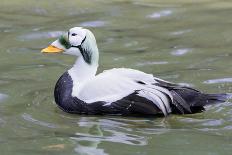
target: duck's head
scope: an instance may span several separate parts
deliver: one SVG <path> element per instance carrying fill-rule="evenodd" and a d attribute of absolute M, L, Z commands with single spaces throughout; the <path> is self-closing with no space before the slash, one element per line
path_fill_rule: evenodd
<path fill-rule="evenodd" d="M 95 38 L 93 34 L 90 30 L 82 28 L 83 27 L 75 27 L 73 28 L 72 28 L 67 32 L 60 36 L 59 38 L 46 48 L 41 51 L 41 52 L 46 53 L 61 53 L 73 55 L 78 57 L 82 57 L 85 62 L 90 65 L 97 64 L 98 64 L 98 59 L 99 55 L 97 46 Z"/>

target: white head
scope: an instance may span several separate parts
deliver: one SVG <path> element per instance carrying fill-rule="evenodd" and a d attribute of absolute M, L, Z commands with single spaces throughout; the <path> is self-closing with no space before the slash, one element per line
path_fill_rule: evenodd
<path fill-rule="evenodd" d="M 49 46 L 41 51 L 44 53 L 58 53 L 62 52 L 66 54 L 74 55 L 78 57 L 82 57 L 87 64 L 90 65 L 98 65 L 99 54 L 98 51 L 97 44 L 95 38 L 93 34 L 90 30 L 82 28 L 83 27 L 74 27 L 64 34 L 60 36 L 60 38 L 55 41 Z"/>

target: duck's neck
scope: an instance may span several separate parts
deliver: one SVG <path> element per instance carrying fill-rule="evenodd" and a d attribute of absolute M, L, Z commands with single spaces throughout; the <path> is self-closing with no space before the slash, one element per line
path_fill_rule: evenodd
<path fill-rule="evenodd" d="M 97 71 L 99 55 L 97 46 L 96 41 L 94 36 L 90 31 L 86 30 L 87 31 L 86 36 L 86 40 L 82 43 L 81 48 L 82 48 L 84 53 L 81 53 L 81 55 L 79 55 L 74 65 L 73 66 L 68 72 L 72 79 L 73 83 L 72 96 L 76 96 L 77 97 L 81 86 L 83 85 L 95 76 Z"/>
<path fill-rule="evenodd" d="M 86 63 L 82 56 L 78 57 L 75 63 L 72 68 L 68 70 L 68 72 L 71 77 L 73 81 L 74 86 L 77 85 L 81 85 L 79 84 L 83 83 L 88 80 L 94 77 L 96 74 L 98 66 L 98 64 L 90 64 Z"/>

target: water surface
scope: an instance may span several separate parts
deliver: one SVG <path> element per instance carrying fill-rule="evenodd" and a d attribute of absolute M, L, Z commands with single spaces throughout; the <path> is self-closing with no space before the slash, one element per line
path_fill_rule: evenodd
<path fill-rule="evenodd" d="M 211 93 L 226 92 L 232 93 L 232 32 L 231 28 L 232 22 L 232 2 L 216 0 L 198 0 L 193 2 L 184 0 L 168 0 L 164 2 L 160 0 L 113 0 L 59 1 L 13 0 L 9 1 L 3 0 L 0 6 L 0 106 L 0 146 L 1 154 L 8 155 L 64 154 L 103 155 L 114 154 L 141 155 L 160 154 L 193 155 L 197 154 L 212 155 L 230 155 L 232 151 L 232 102 L 207 107 L 207 111 L 199 114 L 179 116 L 173 115 L 166 118 L 147 118 L 73 115 L 67 114 L 58 109 L 53 100 L 53 91 L 56 81 L 61 74 L 71 66 L 76 58 L 66 55 L 42 55 L 39 51 L 65 31 L 74 26 L 82 26 L 91 29 L 96 37 L 100 52 L 100 63 L 99 72 L 115 67 L 127 67 L 141 70 L 166 80 L 191 86 Z"/>

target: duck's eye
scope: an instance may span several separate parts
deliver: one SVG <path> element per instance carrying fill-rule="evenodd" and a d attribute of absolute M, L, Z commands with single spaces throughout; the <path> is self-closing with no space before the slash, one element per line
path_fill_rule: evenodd
<path fill-rule="evenodd" d="M 78 35 L 75 33 L 70 34 L 73 36 L 74 36 Z"/>

